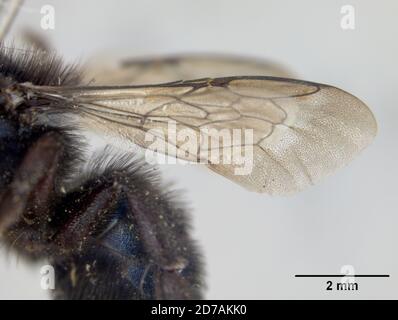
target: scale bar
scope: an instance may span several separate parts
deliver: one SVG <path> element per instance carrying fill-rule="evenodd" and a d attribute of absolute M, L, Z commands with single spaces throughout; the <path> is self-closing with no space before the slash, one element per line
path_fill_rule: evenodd
<path fill-rule="evenodd" d="M 362 274 L 354 275 L 334 274 L 328 274 L 330 275 L 324 274 L 316 274 L 318 275 L 312 274 L 305 275 L 303 274 L 297 274 L 299 275 L 295 275 L 295 277 L 300 278 L 329 278 L 336 277 L 340 278 L 345 277 L 353 277 L 360 278 L 358 277 L 367 278 L 387 278 L 391 276 L 387 274 Z"/>

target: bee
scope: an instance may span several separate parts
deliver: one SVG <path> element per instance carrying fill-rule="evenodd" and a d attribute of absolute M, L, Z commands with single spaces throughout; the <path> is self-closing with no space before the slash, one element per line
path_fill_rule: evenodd
<path fill-rule="evenodd" d="M 290 78 L 284 69 L 255 61 L 217 56 L 180 56 L 151 60 L 127 61 L 110 69 L 88 68 L 84 74 L 76 66 L 63 64 L 57 55 L 35 49 L 10 48 L 2 42 L 0 50 L 0 231 L 3 241 L 28 259 L 48 259 L 55 269 L 56 278 L 55 299 L 197 299 L 203 297 L 204 283 L 200 250 L 191 237 L 187 211 L 167 186 L 161 184 L 158 173 L 146 162 L 148 153 L 164 154 L 174 159 L 200 164 L 251 191 L 276 195 L 290 194 L 303 190 L 348 163 L 374 139 L 377 129 L 376 122 L 370 110 L 362 101 L 348 93 L 332 86 Z M 89 132 L 104 136 L 111 145 L 122 143 L 134 146 L 134 152 L 108 159 L 109 147 L 86 164 L 84 154 L 88 147 L 82 132 Z M 9 7 L 4 31 L 8 27 L 18 5 Z M 235 76 L 217 77 L 217 73 L 232 72 L 236 70 Z"/>

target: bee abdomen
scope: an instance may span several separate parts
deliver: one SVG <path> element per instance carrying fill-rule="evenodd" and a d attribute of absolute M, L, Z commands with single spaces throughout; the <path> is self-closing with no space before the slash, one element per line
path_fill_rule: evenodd
<path fill-rule="evenodd" d="M 186 212 L 169 197 L 162 193 L 156 183 L 154 177 L 147 174 L 142 170 L 132 169 L 123 171 L 114 171 L 106 173 L 100 177 L 91 179 L 79 192 L 72 193 L 65 198 L 66 206 L 71 206 L 75 203 L 80 203 L 80 211 L 72 213 L 74 222 L 62 222 L 63 233 L 69 233 L 68 226 L 74 225 L 75 235 L 71 249 L 53 258 L 57 276 L 56 297 L 63 299 L 199 299 L 203 289 L 200 258 L 197 247 L 189 236 Z M 103 199 L 108 191 L 115 197 L 105 204 L 96 200 Z M 76 230 L 76 226 L 80 226 L 83 230 Z M 63 243 L 62 247 L 67 247 L 67 243 Z M 65 238 L 58 235 L 58 239 Z"/>

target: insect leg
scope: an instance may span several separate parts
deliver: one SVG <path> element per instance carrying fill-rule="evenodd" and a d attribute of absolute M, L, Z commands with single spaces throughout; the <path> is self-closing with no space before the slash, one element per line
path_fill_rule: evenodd
<path fill-rule="evenodd" d="M 13 0 L 5 1 L 7 0 L 2 0 L 0 3 L 0 9 L 1 7 L 0 14 L 1 21 L 0 26 L 0 41 L 3 41 L 8 32 L 9 28 L 11 27 L 18 12 L 23 1 L 24 0 Z"/>
<path fill-rule="evenodd" d="M 109 217 L 118 199 L 120 192 L 120 188 L 116 185 L 110 185 L 107 183 L 97 185 L 94 185 L 87 188 L 83 188 L 85 192 L 76 197 L 71 196 L 67 202 L 68 204 L 67 210 L 70 217 L 66 224 L 54 239 L 57 244 L 64 248 L 73 247 L 82 247 L 84 244 L 87 238 L 94 238 L 103 232 L 102 228 L 105 228 L 109 221 Z"/>
<path fill-rule="evenodd" d="M 146 197 L 152 200 L 151 206 L 142 201 L 142 196 L 127 188 L 126 192 L 129 205 L 130 205 L 132 218 L 144 247 L 149 256 L 150 263 L 147 267 L 148 270 L 152 269 L 153 273 L 155 288 L 155 294 L 156 299 L 192 299 L 200 297 L 196 294 L 201 288 L 195 288 L 195 284 L 190 277 L 185 274 L 188 269 L 192 268 L 192 264 L 195 264 L 195 252 L 189 252 L 192 248 L 185 229 L 178 225 L 178 214 L 166 206 L 153 195 L 147 194 Z"/>
<path fill-rule="evenodd" d="M 49 205 L 54 189 L 55 176 L 59 159 L 62 153 L 62 146 L 58 134 L 52 132 L 43 135 L 26 153 L 14 176 L 13 180 L 0 196 L 0 233 L 4 232 L 9 227 L 19 221 L 22 216 L 25 221 L 31 220 L 33 224 L 38 219 L 47 218 L 45 213 L 48 212 Z"/>

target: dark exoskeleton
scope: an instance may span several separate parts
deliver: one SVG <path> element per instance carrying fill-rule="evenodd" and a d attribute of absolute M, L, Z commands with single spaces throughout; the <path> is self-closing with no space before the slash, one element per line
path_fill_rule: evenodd
<path fill-rule="evenodd" d="M 147 165 L 141 162 L 130 162 L 125 165 L 114 165 L 104 170 L 92 173 L 79 180 L 78 187 L 67 191 L 63 183 L 80 158 L 79 138 L 62 129 L 52 127 L 50 123 L 38 126 L 33 123 L 30 110 L 42 106 L 51 107 L 51 101 L 32 99 L 19 95 L 18 83 L 28 82 L 38 85 L 76 85 L 80 79 L 73 68 L 64 68 L 54 56 L 33 52 L 19 52 L 2 48 L 0 55 L 0 230 L 3 241 L 27 259 L 48 259 L 55 269 L 55 297 L 61 299 L 190 299 L 201 298 L 202 286 L 199 250 L 190 237 L 185 209 L 167 193 L 163 191 L 157 177 Z"/>

